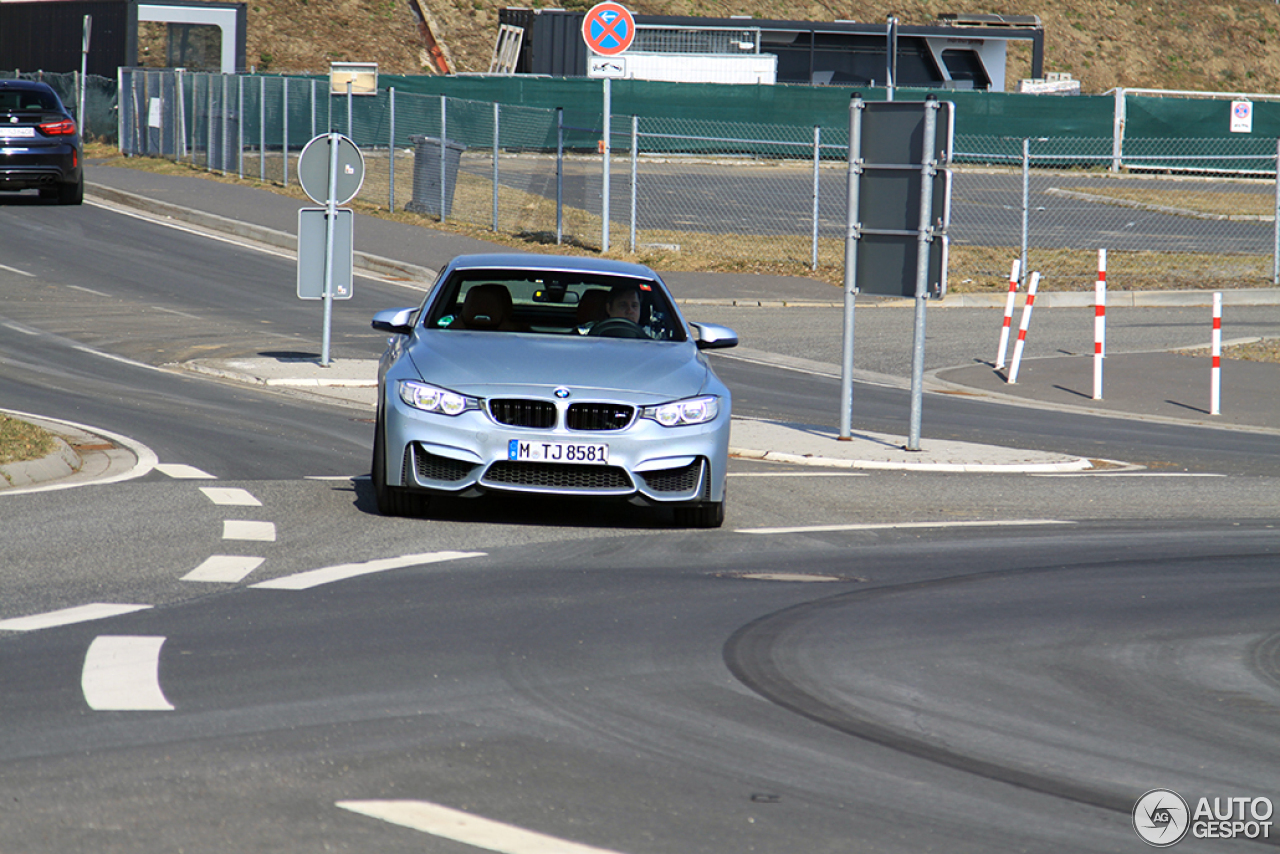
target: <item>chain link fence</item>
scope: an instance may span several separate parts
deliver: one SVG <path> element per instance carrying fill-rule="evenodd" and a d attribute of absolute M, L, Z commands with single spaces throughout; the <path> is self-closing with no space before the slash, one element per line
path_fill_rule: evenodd
<path fill-rule="evenodd" d="M 125 153 L 175 158 L 208 169 L 288 186 L 296 183 L 297 158 L 310 138 L 333 130 L 349 136 L 365 153 L 366 177 L 357 202 L 399 215 L 451 220 L 540 242 L 651 256 L 686 256 L 746 268 L 764 263 L 818 271 L 838 282 L 844 254 L 848 128 L 804 127 L 601 114 L 597 103 L 558 110 L 384 91 L 374 96 L 330 95 L 326 79 L 134 71 L 122 73 L 121 148 Z M 1098 248 L 1108 249 L 1108 277 L 1119 289 L 1257 287 L 1277 282 L 1276 144 L 1252 139 L 1127 140 L 1120 171 L 1112 139 L 1016 139 L 957 135 L 953 159 L 949 284 L 954 291 L 1004 291 L 1012 259 L 1023 258 L 1022 270 L 1039 270 L 1046 290 L 1092 287 Z"/>

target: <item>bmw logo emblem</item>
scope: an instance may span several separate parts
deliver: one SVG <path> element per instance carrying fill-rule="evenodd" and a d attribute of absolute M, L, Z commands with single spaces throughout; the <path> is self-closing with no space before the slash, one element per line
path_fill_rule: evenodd
<path fill-rule="evenodd" d="M 569 389 L 565 387 L 557 387 L 554 391 L 554 396 L 558 399 L 565 399 L 569 398 L 571 393 Z"/>

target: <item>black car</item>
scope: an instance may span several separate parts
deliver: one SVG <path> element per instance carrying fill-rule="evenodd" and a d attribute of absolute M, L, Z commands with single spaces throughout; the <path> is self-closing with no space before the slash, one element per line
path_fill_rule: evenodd
<path fill-rule="evenodd" d="M 38 190 L 41 198 L 56 199 L 59 204 L 81 205 L 84 190 L 83 151 L 77 123 L 50 86 L 42 82 L 0 79 L 0 191 Z"/>

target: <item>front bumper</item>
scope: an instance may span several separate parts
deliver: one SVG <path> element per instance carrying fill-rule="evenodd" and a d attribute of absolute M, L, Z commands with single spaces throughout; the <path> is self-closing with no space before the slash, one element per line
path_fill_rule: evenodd
<path fill-rule="evenodd" d="M 419 411 L 403 403 L 397 395 L 385 395 L 383 403 L 385 414 L 386 484 L 470 497 L 494 490 L 564 496 L 618 497 L 646 504 L 672 504 L 723 500 L 730 420 L 727 398 L 718 417 L 707 424 L 666 427 L 639 417 L 623 430 L 572 430 L 561 427 L 534 429 L 497 424 L 485 411 L 469 411 L 453 417 Z M 527 442 L 591 443 L 609 445 L 608 464 L 515 461 L 509 458 L 510 441 Z"/>

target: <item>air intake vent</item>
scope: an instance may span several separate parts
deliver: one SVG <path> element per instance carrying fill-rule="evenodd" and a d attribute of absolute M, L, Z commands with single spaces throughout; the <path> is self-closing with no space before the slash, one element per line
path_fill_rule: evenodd
<path fill-rule="evenodd" d="M 630 425 L 635 415 L 635 408 L 628 405 L 600 403 L 575 403 L 568 408 L 566 424 L 569 429 L 586 431 L 621 430 Z"/>
<path fill-rule="evenodd" d="M 548 401 L 519 399 L 495 399 L 488 402 L 490 415 L 496 421 L 504 425 L 536 429 L 550 429 L 556 425 L 556 409 L 554 404 Z"/>

